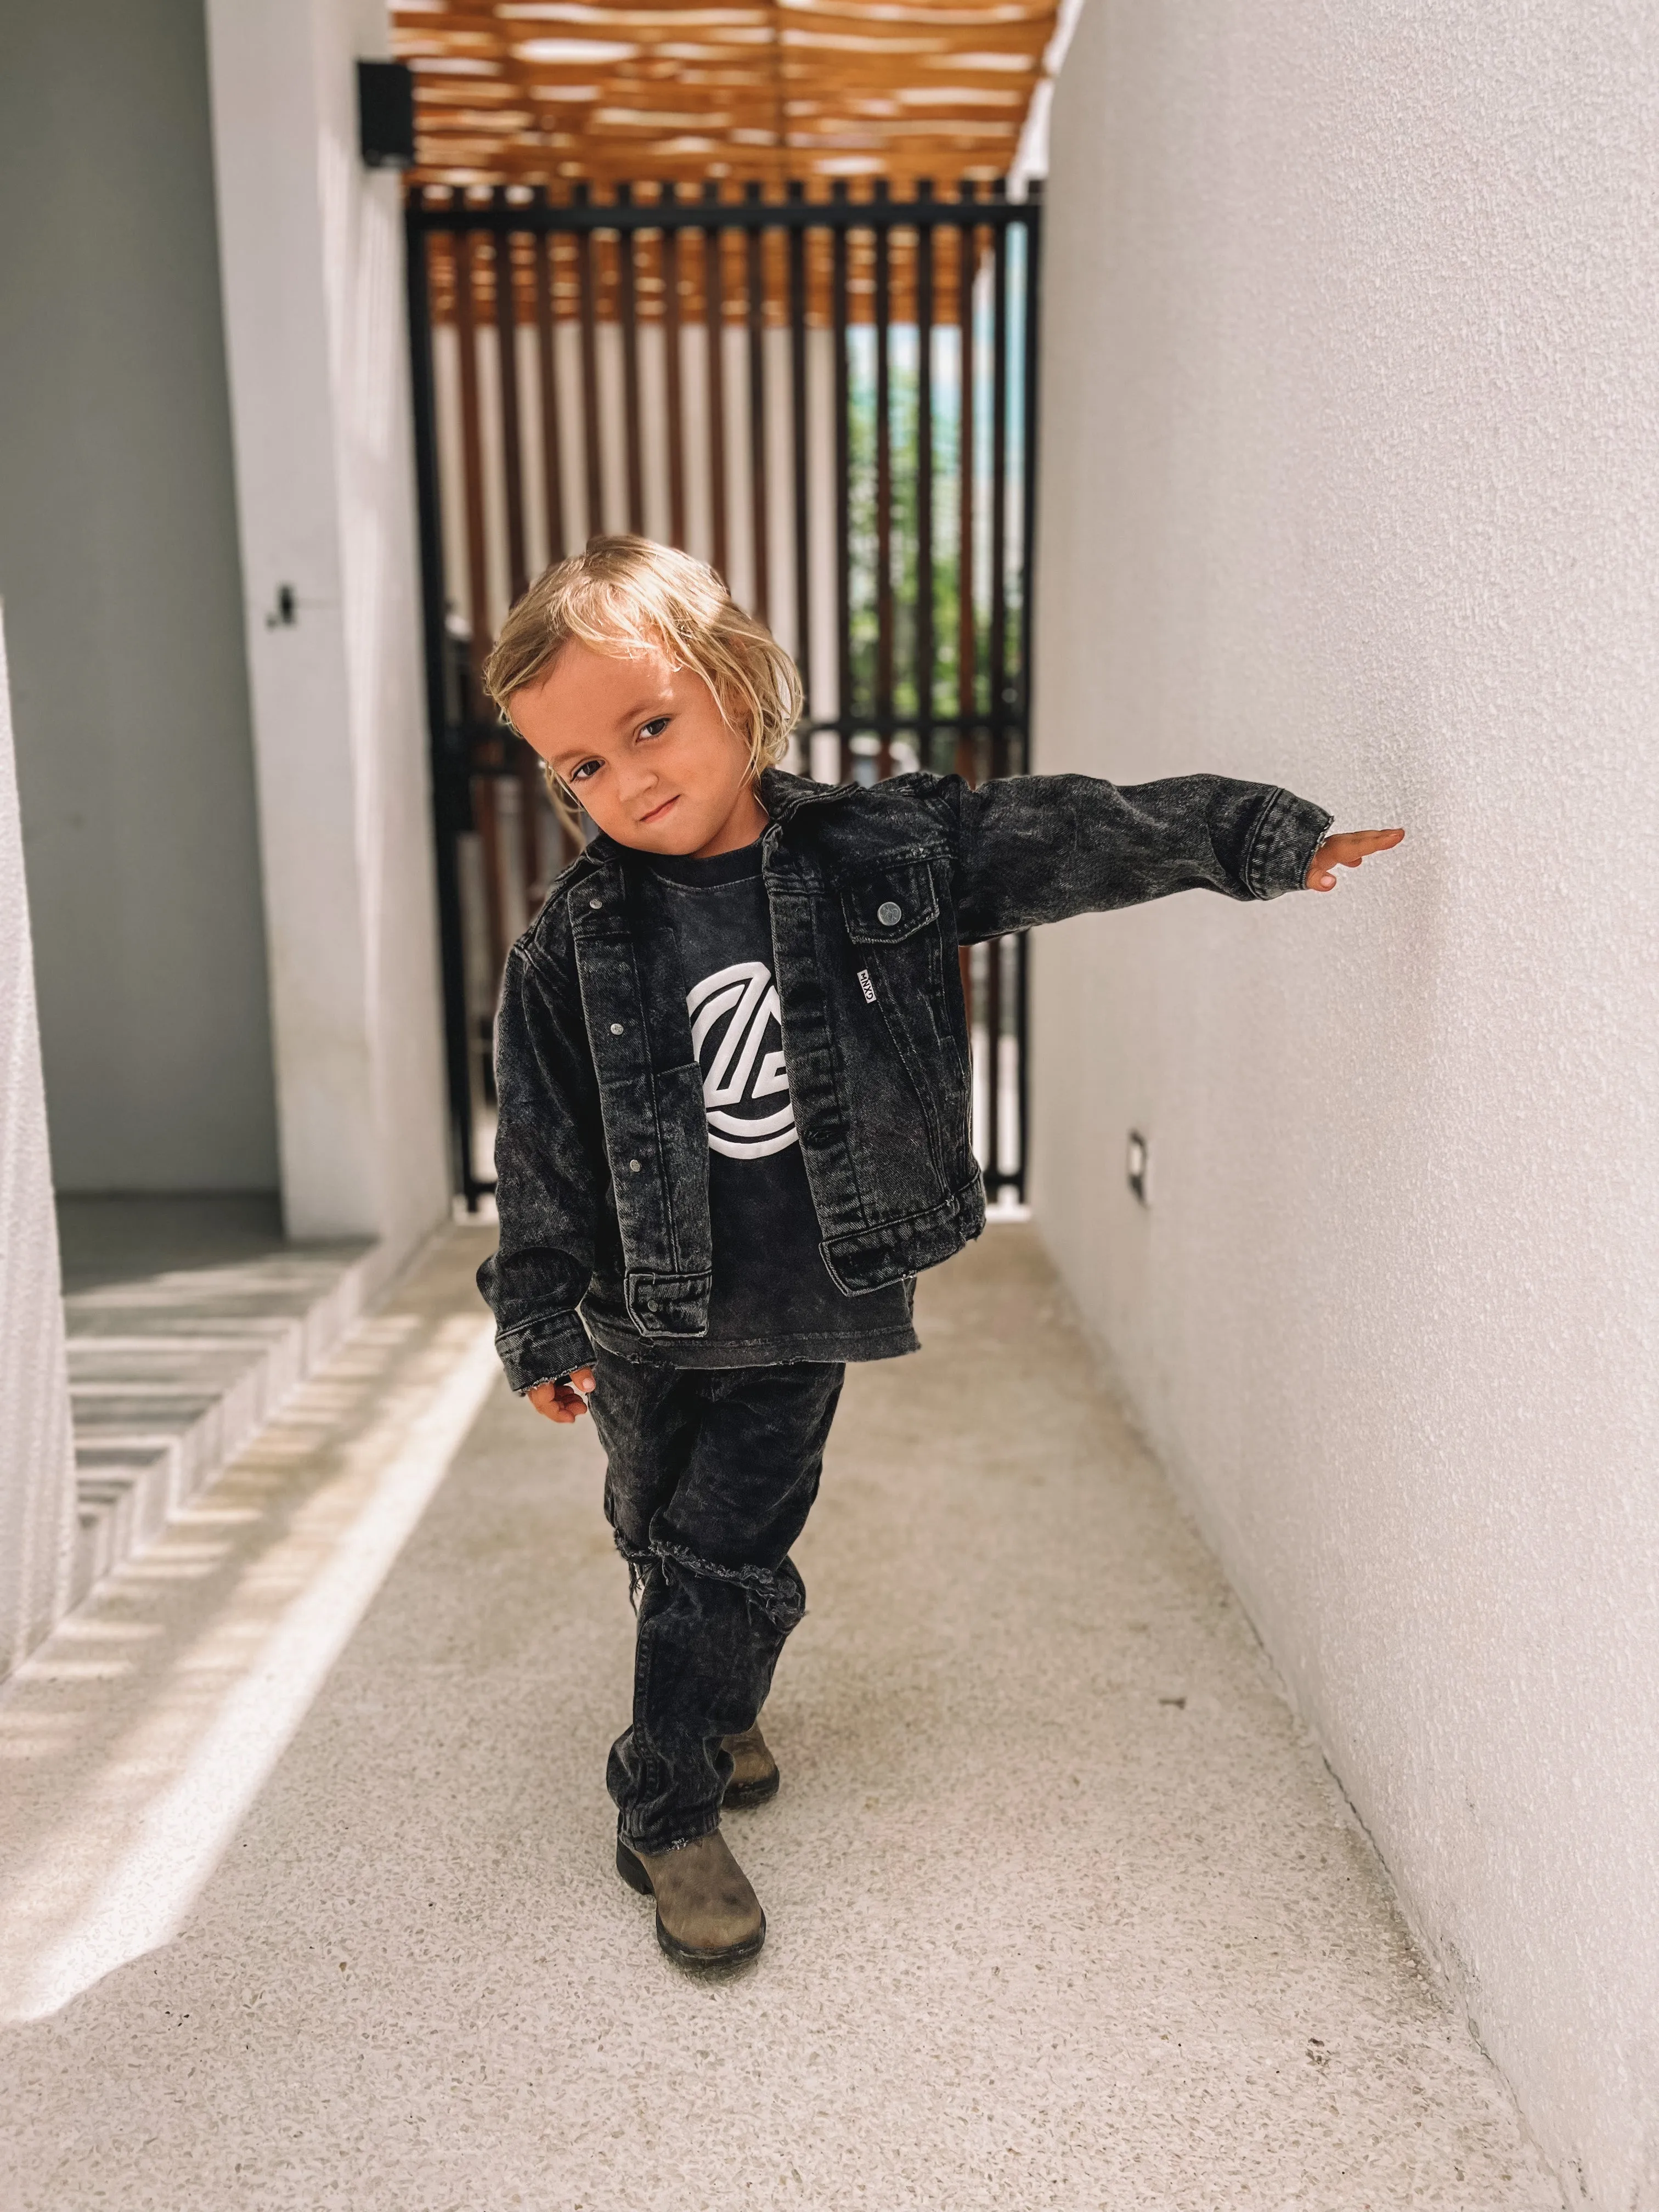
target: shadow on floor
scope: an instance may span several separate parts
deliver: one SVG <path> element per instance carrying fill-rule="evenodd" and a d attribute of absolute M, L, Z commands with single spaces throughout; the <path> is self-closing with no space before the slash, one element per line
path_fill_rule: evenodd
<path fill-rule="evenodd" d="M 56 1203 L 64 1295 L 138 1280 L 179 1270 L 212 1267 L 267 1257 L 285 1249 L 278 1194 L 263 1193 L 59 1196 Z"/>

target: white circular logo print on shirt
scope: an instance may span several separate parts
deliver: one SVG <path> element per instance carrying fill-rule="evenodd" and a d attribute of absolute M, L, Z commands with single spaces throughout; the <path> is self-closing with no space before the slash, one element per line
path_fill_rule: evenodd
<path fill-rule="evenodd" d="M 703 978 L 688 994 L 694 1050 L 703 1075 L 703 1091 L 710 1148 L 733 1159 L 753 1159 L 780 1152 L 798 1141 L 781 1042 L 781 1006 L 770 971 L 764 963 L 750 961 L 733 963 Z"/>

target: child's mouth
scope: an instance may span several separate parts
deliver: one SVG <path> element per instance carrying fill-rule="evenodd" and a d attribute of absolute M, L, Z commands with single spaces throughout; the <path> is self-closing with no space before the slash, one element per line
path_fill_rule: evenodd
<path fill-rule="evenodd" d="M 678 794 L 674 794 L 640 818 L 641 826 L 652 824 L 663 818 L 673 805 L 677 803 Z"/>

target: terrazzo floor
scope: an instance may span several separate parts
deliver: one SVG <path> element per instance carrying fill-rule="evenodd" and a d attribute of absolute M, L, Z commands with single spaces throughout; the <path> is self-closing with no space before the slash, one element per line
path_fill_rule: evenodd
<path fill-rule="evenodd" d="M 553 1431 L 498 1385 L 173 1940 L 118 1967 L 50 2016 L 0 2028 L 0 2202 L 9 2212 L 350 2207 L 354 2212 L 724 2212 L 724 2208 L 1101 2208 L 1101 2212 L 1382 2212 L 1405 2207 L 1497 2212 L 1561 2205 L 1496 2075 L 1420 1972 L 1364 1842 L 1282 1700 L 1235 1601 L 1091 1374 L 1032 1233 L 1006 1227 L 921 1285 L 922 1357 L 854 1371 L 832 1443 L 821 1503 L 797 1554 L 811 1596 L 767 1714 L 785 1783 L 775 1803 L 726 1824 L 770 1917 L 768 1947 L 751 1971 L 725 1983 L 689 1980 L 658 1954 L 647 1907 L 612 1872 L 604 1753 L 625 1717 L 631 1641 L 624 1578 L 599 1512 L 600 1458 L 590 1430 Z M 0 1863 L 15 1874 L 107 1814 L 112 1774 L 146 1775 L 133 1733 L 222 1612 L 243 1603 L 278 1540 L 342 1483 L 362 1482 L 364 1406 L 477 1328 L 466 1274 L 488 1237 L 459 1231 L 360 1349 L 307 1386 L 279 1430 L 204 1494 L 183 1570 L 106 1596 L 0 1704 Z M 88 1651 L 127 1668 L 76 1674 Z"/>

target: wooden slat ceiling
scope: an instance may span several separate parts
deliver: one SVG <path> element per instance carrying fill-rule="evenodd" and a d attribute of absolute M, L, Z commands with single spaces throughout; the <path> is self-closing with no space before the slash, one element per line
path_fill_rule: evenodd
<path fill-rule="evenodd" d="M 1055 21 L 1055 0 L 769 0 L 769 4 L 621 6 L 562 0 L 393 0 L 395 51 L 416 73 L 419 159 L 415 181 L 456 185 L 727 179 L 781 187 L 785 179 L 823 180 L 881 174 L 899 191 L 916 179 L 990 178 L 1007 173 Z"/>

